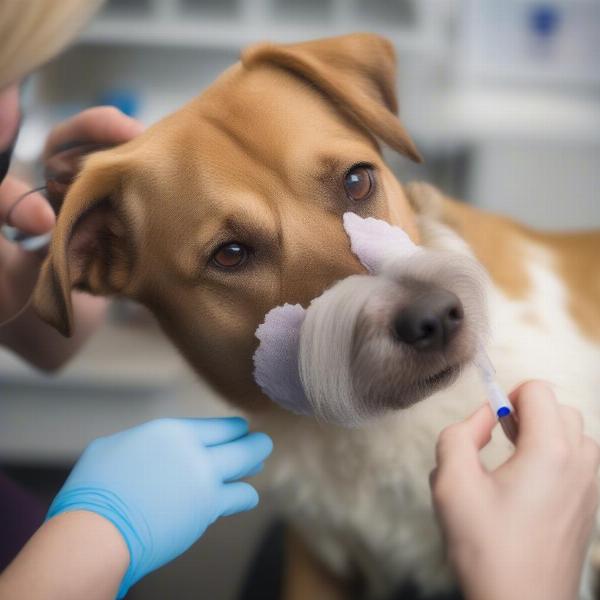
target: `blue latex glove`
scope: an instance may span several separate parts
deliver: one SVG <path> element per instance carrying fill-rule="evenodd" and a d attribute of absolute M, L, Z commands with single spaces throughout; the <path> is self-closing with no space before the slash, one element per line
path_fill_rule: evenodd
<path fill-rule="evenodd" d="M 170 561 L 188 549 L 217 518 L 254 508 L 258 502 L 258 494 L 250 484 L 235 480 L 258 473 L 272 449 L 271 439 L 263 433 L 248 433 L 248 423 L 240 418 L 214 419 L 159 419 L 94 441 L 87 447 L 49 509 L 48 519 L 67 511 L 85 510 L 97 513 L 112 522 L 122 534 L 129 548 L 130 564 L 119 590 L 118 598 L 124 597 L 130 586 L 147 574 Z"/>

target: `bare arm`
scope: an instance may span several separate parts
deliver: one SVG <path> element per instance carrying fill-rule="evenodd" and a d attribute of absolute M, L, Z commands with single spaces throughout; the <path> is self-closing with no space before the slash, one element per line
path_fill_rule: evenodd
<path fill-rule="evenodd" d="M 76 511 L 62 514 L 46 522 L 29 541 L 17 557 L 0 576 L 0 600 L 23 598 L 30 600 L 112 600 L 116 597 L 120 583 L 129 565 L 129 553 L 125 541 L 114 526 L 107 520 L 92 512 Z"/>
<path fill-rule="evenodd" d="M 146 575 L 168 563 L 191 547 L 217 518 L 252 509 L 258 504 L 258 493 L 249 483 L 240 480 L 259 472 L 272 449 L 272 442 L 264 433 L 248 431 L 248 423 L 243 419 L 235 417 L 207 419 L 158 419 L 93 441 L 85 450 L 49 508 L 49 518 L 0 577 L 0 600 L 105 600 L 125 597 L 130 587 Z"/>

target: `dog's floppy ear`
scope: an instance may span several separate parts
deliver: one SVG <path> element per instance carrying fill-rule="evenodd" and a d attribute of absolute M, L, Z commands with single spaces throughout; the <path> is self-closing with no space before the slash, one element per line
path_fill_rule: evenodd
<path fill-rule="evenodd" d="M 248 68 L 258 64 L 270 63 L 290 71 L 308 81 L 332 100 L 338 106 L 349 113 L 362 125 L 394 149 L 416 162 L 421 162 L 422 158 L 406 130 L 397 117 L 398 108 L 395 90 L 396 78 L 395 52 L 391 43 L 378 35 L 365 33 L 348 35 L 296 44 L 280 45 L 265 43 L 253 45 L 242 52 L 242 63 Z"/>
<path fill-rule="evenodd" d="M 33 306 L 39 316 L 67 337 L 73 334 L 73 316 L 71 294 L 73 288 L 100 295 L 118 293 L 128 282 L 133 260 L 131 230 L 120 196 L 121 173 L 118 165 L 95 161 L 96 157 L 90 157 L 81 175 L 69 189 L 54 229 L 48 255 L 43 265 L 33 296 Z"/>

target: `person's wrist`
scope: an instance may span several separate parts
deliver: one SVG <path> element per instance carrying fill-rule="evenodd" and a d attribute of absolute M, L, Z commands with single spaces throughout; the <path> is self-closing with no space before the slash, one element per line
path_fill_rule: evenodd
<path fill-rule="evenodd" d="M 460 587 L 466 600 L 473 600 L 476 596 L 479 586 L 479 581 L 482 576 L 485 580 L 485 575 L 482 575 L 486 568 L 482 561 L 482 556 L 481 549 L 475 548 L 472 544 L 464 543 L 453 543 L 447 545 L 447 558 L 460 584 Z M 493 596 L 486 596 L 484 600 L 490 600 Z"/>
<path fill-rule="evenodd" d="M 460 583 L 461 589 L 466 600 L 526 600 L 574 600 L 577 596 L 577 577 L 573 582 L 568 576 L 572 569 L 560 569 L 569 558 L 551 551 L 542 556 L 529 552 L 523 552 L 523 546 L 510 548 L 500 544 L 494 547 L 491 554 L 489 546 L 477 548 L 469 544 L 463 544 L 448 550 L 448 558 Z M 555 565 L 548 557 L 555 555 L 561 557 Z"/>
<path fill-rule="evenodd" d="M 51 539 L 57 539 L 61 543 L 74 550 L 71 557 L 73 561 L 65 564 L 66 569 L 75 569 L 78 573 L 84 573 L 87 581 L 109 581 L 115 592 L 119 589 L 119 597 L 123 597 L 120 593 L 120 586 L 127 571 L 130 561 L 129 551 L 124 539 L 119 530 L 107 519 L 92 511 L 75 509 L 70 511 L 57 514 L 43 524 L 40 530 Z"/>
<path fill-rule="evenodd" d="M 483 536 L 478 536 L 474 539 L 467 535 L 462 540 L 455 540 L 448 544 L 447 551 L 448 559 L 459 581 L 461 589 L 466 600 L 505 600 L 509 598 L 513 600 L 539 600 L 536 595 L 524 595 L 524 590 L 527 586 L 527 582 L 523 577 L 525 571 L 521 568 L 515 568 L 505 560 L 512 557 L 513 553 L 501 545 L 491 547 L 489 542 L 494 533 L 490 532 Z M 481 544 L 477 543 L 478 539 L 484 540 Z"/>
<path fill-rule="evenodd" d="M 51 505 L 46 518 L 50 520 L 59 515 L 85 511 L 100 517 L 109 522 L 127 548 L 127 566 L 119 588 L 118 598 L 123 598 L 131 586 L 146 574 L 145 565 L 147 556 L 152 554 L 152 548 L 148 540 L 151 540 L 145 521 L 141 515 L 132 515 L 132 510 L 116 492 L 94 487 L 81 486 L 59 493 Z"/>

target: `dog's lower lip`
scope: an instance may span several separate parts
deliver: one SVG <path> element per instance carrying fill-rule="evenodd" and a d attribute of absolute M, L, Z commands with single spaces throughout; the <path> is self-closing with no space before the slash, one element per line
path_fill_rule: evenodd
<path fill-rule="evenodd" d="M 435 385 L 440 383 L 451 377 L 459 368 L 456 364 L 448 367 L 437 373 L 425 379 L 424 382 L 428 385 Z"/>

